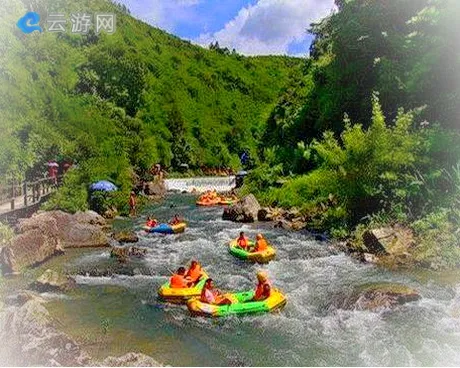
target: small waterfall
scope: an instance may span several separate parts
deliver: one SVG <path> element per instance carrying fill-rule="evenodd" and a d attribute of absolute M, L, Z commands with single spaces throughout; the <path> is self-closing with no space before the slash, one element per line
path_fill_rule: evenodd
<path fill-rule="evenodd" d="M 166 186 L 168 191 L 185 191 L 190 192 L 194 191 L 199 192 L 204 192 L 208 190 L 215 190 L 219 192 L 223 192 L 230 191 L 235 185 L 235 176 L 230 176 L 226 177 L 200 177 L 194 178 L 172 179 L 165 179 Z"/>

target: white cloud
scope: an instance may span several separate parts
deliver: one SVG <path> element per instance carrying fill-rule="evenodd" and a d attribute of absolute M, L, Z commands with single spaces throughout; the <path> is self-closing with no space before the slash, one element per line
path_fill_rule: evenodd
<path fill-rule="evenodd" d="M 220 45 L 231 49 L 235 48 L 238 52 L 249 55 L 266 54 L 287 54 L 290 43 L 300 43 L 306 39 L 307 35 L 306 31 L 311 23 L 329 14 L 334 6 L 333 0 L 259 0 L 256 4 L 241 9 L 236 17 L 225 25 L 223 29 L 213 34 L 209 33 L 202 34 L 195 41 L 200 44 L 206 46 L 214 41 L 218 41 Z"/>
<path fill-rule="evenodd" d="M 158 27 L 170 32 L 174 31 L 176 25 L 182 22 L 193 22 L 196 15 L 190 8 L 199 4 L 203 1 L 201 0 L 117 0 L 128 7 L 133 15 L 142 20 L 156 27 Z"/>

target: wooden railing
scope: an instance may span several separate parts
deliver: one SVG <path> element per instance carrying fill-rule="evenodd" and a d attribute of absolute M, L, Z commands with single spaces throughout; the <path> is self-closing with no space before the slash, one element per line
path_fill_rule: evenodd
<path fill-rule="evenodd" d="M 39 179 L 32 182 L 12 183 L 7 187 L 3 186 L 0 190 L 0 213 L 10 212 L 20 208 L 25 208 L 40 202 L 44 198 L 56 190 L 60 181 L 60 177 L 56 178 L 46 177 L 48 178 Z M 9 206 L 5 205 L 9 204 Z"/>

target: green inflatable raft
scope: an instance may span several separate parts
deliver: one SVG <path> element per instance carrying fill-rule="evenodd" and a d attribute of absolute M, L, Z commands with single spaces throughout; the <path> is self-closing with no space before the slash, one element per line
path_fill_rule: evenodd
<path fill-rule="evenodd" d="M 237 240 L 232 240 L 229 245 L 229 253 L 238 258 L 252 262 L 261 263 L 268 263 L 276 257 L 276 250 L 270 244 L 265 251 L 257 252 L 249 252 L 237 246 Z M 254 248 L 254 242 L 249 240 L 249 245 Z"/>
<path fill-rule="evenodd" d="M 254 313 L 266 313 L 283 308 L 286 303 L 286 297 L 278 289 L 272 289 L 270 297 L 262 301 L 251 301 L 254 296 L 254 291 L 243 292 L 231 294 L 226 294 L 225 297 L 233 301 L 231 305 L 214 305 L 201 302 L 199 298 L 195 298 L 191 299 L 187 302 L 187 306 L 192 315 L 212 317 L 223 317 L 231 315 L 240 315 Z"/>

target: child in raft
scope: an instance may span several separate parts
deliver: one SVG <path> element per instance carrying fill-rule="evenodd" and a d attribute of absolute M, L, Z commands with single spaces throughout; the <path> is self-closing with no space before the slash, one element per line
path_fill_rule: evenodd
<path fill-rule="evenodd" d="M 210 278 L 208 278 L 205 283 L 203 290 L 202 289 L 200 300 L 204 303 L 216 305 L 229 305 L 232 303 L 230 299 L 226 298 L 219 290 L 215 289 L 214 290 L 213 280 Z"/>
<path fill-rule="evenodd" d="M 240 233 L 239 237 L 238 237 L 236 242 L 238 247 L 242 248 L 240 249 L 248 250 L 249 248 L 249 241 L 247 237 L 246 237 L 244 232 L 240 232 Z"/>

